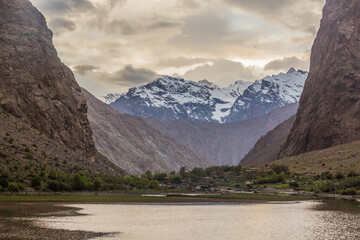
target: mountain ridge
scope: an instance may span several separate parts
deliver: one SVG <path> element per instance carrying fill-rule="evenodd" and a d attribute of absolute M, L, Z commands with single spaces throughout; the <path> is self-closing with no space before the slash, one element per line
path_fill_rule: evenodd
<path fill-rule="evenodd" d="M 165 135 L 149 126 L 144 120 L 138 117 L 121 114 L 96 98 L 83 88 L 82 91 L 86 98 L 89 110 L 88 113 L 90 124 L 93 131 L 94 139 L 97 150 L 119 167 L 132 174 L 137 174 L 145 172 L 149 170 L 153 172 L 163 172 L 178 171 L 181 167 L 185 167 L 190 170 L 196 167 L 207 167 L 215 165 L 214 162 L 203 157 L 178 143 L 172 138 Z"/>
<path fill-rule="evenodd" d="M 160 120 L 166 120 L 185 119 L 196 122 L 233 122 L 245 120 L 264 115 L 279 107 L 298 102 L 308 72 L 292 69 L 285 73 L 266 77 L 253 83 L 248 82 L 238 81 L 227 87 L 221 88 L 206 80 L 195 82 L 176 77 L 163 76 L 152 82 L 142 86 L 130 89 L 127 93 L 121 94 L 119 98 L 109 105 L 123 114 L 124 113 L 145 118 L 151 117 Z M 107 98 L 113 100 L 115 95 L 109 94 Z"/>

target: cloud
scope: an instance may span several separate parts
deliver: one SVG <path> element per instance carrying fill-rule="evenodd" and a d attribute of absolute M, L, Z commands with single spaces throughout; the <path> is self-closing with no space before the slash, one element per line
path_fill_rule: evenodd
<path fill-rule="evenodd" d="M 68 31 L 74 31 L 76 28 L 76 24 L 74 21 L 68 20 L 61 18 L 54 18 L 56 19 L 52 19 L 49 24 L 50 27 L 55 33 L 60 34 L 63 32 Z"/>
<path fill-rule="evenodd" d="M 154 31 L 165 29 L 181 27 L 183 23 L 176 21 L 167 20 L 159 17 L 153 17 L 148 19 L 143 19 L 136 21 L 131 21 L 115 19 L 107 23 L 104 27 L 105 32 L 110 35 L 115 34 L 130 35 L 134 35 Z"/>
<path fill-rule="evenodd" d="M 309 59 L 305 60 L 302 60 L 296 57 L 285 57 L 285 58 L 272 61 L 265 65 L 264 69 L 267 70 L 276 70 L 274 71 L 282 70 L 286 71 L 292 67 L 295 68 L 303 70 L 308 70 L 309 68 L 310 63 Z"/>
<path fill-rule="evenodd" d="M 196 1 L 194 0 L 179 0 L 178 6 L 179 8 L 196 9 L 200 8 L 201 5 Z"/>
<path fill-rule="evenodd" d="M 264 20 L 282 25 L 292 30 L 295 28 L 300 28 L 304 31 L 309 30 L 309 28 L 318 28 L 321 15 L 321 10 L 326 0 L 304 0 L 300 1 L 296 0 L 254 0 L 250 1 L 246 0 L 222 0 L 226 3 L 236 7 L 245 11 L 251 12 L 256 14 L 264 19 Z"/>
<path fill-rule="evenodd" d="M 182 57 L 178 57 L 176 58 L 171 58 L 161 59 L 157 64 L 158 66 L 165 67 L 175 67 L 177 68 L 186 66 L 190 66 L 195 64 L 204 63 L 211 61 L 210 59 L 204 58 L 190 58 Z"/>
<path fill-rule="evenodd" d="M 75 72 L 83 76 L 87 74 L 87 73 L 92 71 L 95 70 L 99 69 L 100 68 L 92 65 L 76 65 L 78 66 L 74 66 L 73 68 Z"/>
<path fill-rule="evenodd" d="M 207 64 L 202 66 L 196 67 L 196 68 L 185 73 L 183 77 L 186 79 L 188 79 L 196 81 L 206 79 L 217 84 L 222 86 L 226 86 L 233 83 L 238 80 L 250 81 L 254 81 L 257 77 L 252 67 L 246 67 L 241 63 L 228 60 L 224 59 L 218 59 L 213 61 L 213 64 Z"/>
<path fill-rule="evenodd" d="M 135 86 L 153 81 L 156 78 L 157 74 L 153 71 L 148 69 L 142 68 L 135 68 L 131 65 L 126 65 L 124 68 L 114 73 L 110 74 L 103 74 L 103 77 L 108 81 L 119 86 Z"/>

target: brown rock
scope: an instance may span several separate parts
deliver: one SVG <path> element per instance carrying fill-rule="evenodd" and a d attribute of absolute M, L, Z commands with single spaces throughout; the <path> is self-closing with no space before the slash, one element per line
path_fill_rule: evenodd
<path fill-rule="evenodd" d="M 189 149 L 178 143 L 173 139 L 148 126 L 143 119 L 127 115 L 121 114 L 96 98 L 84 89 L 82 90 L 87 100 L 89 109 L 88 113 L 90 124 L 94 134 L 94 138 L 97 150 L 118 166 L 130 173 L 141 173 L 150 170 L 153 172 L 169 172 L 174 170 L 178 171 L 181 167 L 185 167 L 190 170 L 196 167 L 207 167 L 215 165 L 214 162 L 196 154 Z"/>
<path fill-rule="evenodd" d="M 0 107 L 38 130 L 49 137 L 67 146 L 75 152 L 84 156 L 91 157 L 95 155 L 96 151 L 92 138 L 92 134 L 87 117 L 87 108 L 85 100 L 71 70 L 61 62 L 52 43 L 52 33 L 47 27 L 45 19 L 41 13 L 27 0 L 0 0 Z"/>
<path fill-rule="evenodd" d="M 312 49 L 310 73 L 305 85 L 304 91 L 300 100 L 300 105 L 293 128 L 289 137 L 280 154 L 280 157 L 291 156 L 307 152 L 326 148 L 360 139 L 360 14 L 360 0 L 328 0 L 323 11 L 323 17 L 320 29 Z"/>
<path fill-rule="evenodd" d="M 262 136 L 252 149 L 241 161 L 241 165 L 252 165 L 264 163 L 269 163 L 277 160 L 280 152 L 281 148 L 285 143 L 295 120 L 295 114 L 294 116 L 285 121 L 280 124 L 275 128 L 267 133 L 266 135 Z"/>

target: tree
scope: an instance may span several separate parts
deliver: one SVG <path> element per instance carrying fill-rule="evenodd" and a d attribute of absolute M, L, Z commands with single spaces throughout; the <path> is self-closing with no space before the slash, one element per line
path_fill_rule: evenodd
<path fill-rule="evenodd" d="M 41 183 L 42 180 L 40 176 L 38 176 L 36 177 L 31 180 L 31 185 L 33 188 L 38 187 L 42 184 Z"/>
<path fill-rule="evenodd" d="M 73 189 L 77 191 L 82 191 L 86 189 L 88 182 L 86 177 L 84 173 L 78 173 L 74 175 L 72 182 Z"/>
<path fill-rule="evenodd" d="M 102 180 L 98 177 L 96 178 L 95 179 L 93 186 L 94 190 L 101 190 L 103 185 L 103 184 Z"/>
<path fill-rule="evenodd" d="M 187 168 L 185 167 L 181 167 L 180 171 L 179 172 L 180 175 L 184 178 L 188 177 L 187 176 Z"/>

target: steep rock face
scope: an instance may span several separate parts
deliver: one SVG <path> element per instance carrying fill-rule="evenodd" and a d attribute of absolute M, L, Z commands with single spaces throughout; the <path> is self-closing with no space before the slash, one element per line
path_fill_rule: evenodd
<path fill-rule="evenodd" d="M 280 152 L 281 148 L 285 143 L 295 120 L 295 115 L 278 125 L 277 127 L 270 131 L 259 139 L 258 141 L 248 154 L 241 160 L 240 165 L 252 165 L 256 164 L 269 163 L 277 160 Z"/>
<path fill-rule="evenodd" d="M 302 92 L 305 81 L 309 73 L 300 70 L 296 70 L 292 68 L 286 73 L 279 73 L 281 74 L 266 77 L 261 80 L 257 81 L 246 89 L 243 94 L 238 97 L 231 109 L 230 113 L 226 118 L 226 122 L 230 122 L 241 121 L 265 115 L 275 109 L 281 107 L 298 102 Z"/>
<path fill-rule="evenodd" d="M 193 122 L 181 119 L 170 121 L 160 121 L 153 119 L 146 119 L 146 123 L 165 134 L 173 138 L 178 142 L 207 158 L 213 160 L 219 165 L 238 165 L 240 161 L 251 149 L 258 140 L 262 136 L 282 122 L 295 114 L 298 104 L 291 104 L 284 107 L 276 109 L 268 114 L 260 117 L 240 122 L 228 123 L 205 123 Z"/>
<path fill-rule="evenodd" d="M 196 167 L 206 167 L 215 165 L 215 163 L 200 156 L 178 143 L 173 139 L 148 126 L 142 118 L 121 114 L 105 104 L 83 89 L 83 92 L 87 100 L 89 110 L 88 113 L 90 124 L 94 134 L 94 138 L 97 150 L 118 166 L 130 173 L 141 173 L 150 170 L 153 172 L 169 172 L 174 170 L 178 170 L 183 166 L 189 169 Z"/>
<path fill-rule="evenodd" d="M 300 105 L 293 128 L 289 137 L 280 154 L 280 157 L 290 156 L 315 150 L 322 149 L 360 139 L 360 43 L 360 2 L 357 0 L 346 0 L 342 1 L 332 0 L 328 0 L 323 11 L 323 17 L 319 31 L 312 49 L 310 73 L 300 100 Z"/>
<path fill-rule="evenodd" d="M 70 69 L 61 62 L 52 43 L 52 33 L 47 27 L 45 19 L 41 13 L 27 0 L 0 0 L 0 106 L 6 111 L 27 123 L 49 137 L 67 146 L 77 153 L 87 157 L 95 156 L 96 151 L 86 113 L 87 109 L 86 102 L 77 83 Z"/>

